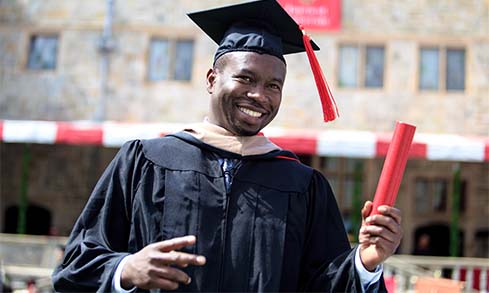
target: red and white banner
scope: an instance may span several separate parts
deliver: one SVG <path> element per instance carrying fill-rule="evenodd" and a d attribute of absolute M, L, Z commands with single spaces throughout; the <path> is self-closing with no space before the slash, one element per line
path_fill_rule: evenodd
<path fill-rule="evenodd" d="M 109 147 L 118 147 L 128 140 L 155 138 L 184 129 L 184 124 L 157 123 L 153 124 L 136 124 L 109 122 L 100 123 L 82 122 L 28 121 L 0 120 L 0 142 L 13 143 L 65 144 L 72 145 L 99 145 Z M 363 131 L 325 130 L 326 131 L 312 130 L 291 129 L 272 127 L 268 127 L 263 132 L 265 136 L 284 149 L 290 150 L 298 154 L 314 155 L 336 157 L 365 158 L 385 157 L 393 133 L 378 133 Z M 453 135 L 416 133 L 409 154 L 410 158 L 433 160 L 479 162 L 489 162 L 489 137 L 469 137 Z"/>
<path fill-rule="evenodd" d="M 341 0 L 280 0 L 278 1 L 281 5 L 292 17 L 298 24 L 303 25 L 306 30 L 323 31 L 339 30 L 341 26 Z"/>

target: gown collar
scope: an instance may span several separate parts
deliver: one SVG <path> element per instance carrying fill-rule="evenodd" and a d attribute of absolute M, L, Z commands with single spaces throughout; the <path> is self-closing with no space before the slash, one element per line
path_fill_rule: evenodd
<path fill-rule="evenodd" d="M 236 136 L 227 130 L 221 127 L 206 121 L 200 123 L 192 124 L 185 128 L 184 132 L 188 133 L 197 139 L 207 144 L 220 149 L 243 156 L 248 156 L 265 154 L 277 150 L 281 150 L 281 148 L 270 141 L 269 139 L 262 135 L 246 136 Z"/>

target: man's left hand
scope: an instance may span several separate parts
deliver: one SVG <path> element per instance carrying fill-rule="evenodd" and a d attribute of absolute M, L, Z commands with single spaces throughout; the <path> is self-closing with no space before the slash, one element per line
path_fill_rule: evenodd
<path fill-rule="evenodd" d="M 369 215 L 373 207 L 372 201 L 367 201 L 362 210 L 362 225 L 359 233 L 360 253 L 360 257 L 365 268 L 370 271 L 374 271 L 377 266 L 383 262 L 395 252 L 400 243 L 402 237 L 401 218 L 401 212 L 399 209 L 385 205 L 378 207 L 379 214 L 369 216 Z"/>

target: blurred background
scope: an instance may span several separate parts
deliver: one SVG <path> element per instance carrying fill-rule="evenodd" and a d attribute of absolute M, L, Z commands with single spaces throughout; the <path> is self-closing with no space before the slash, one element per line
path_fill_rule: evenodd
<path fill-rule="evenodd" d="M 323 172 L 332 185 L 353 244 L 360 223 L 359 210 L 365 200 L 372 199 L 396 121 L 400 120 L 416 125 L 417 130 L 396 204 L 402 209 L 404 237 L 397 254 L 386 263 L 385 274 L 390 291 L 421 291 L 433 287 L 457 291 L 488 290 L 489 258 L 489 2 L 484 0 L 405 1 L 395 0 L 279 0 L 282 5 L 306 30 L 321 48 L 317 56 L 339 107 L 340 119 L 324 124 L 317 92 L 306 54 L 286 55 L 288 70 L 281 109 L 276 119 L 264 131 L 274 142 L 297 153 L 303 162 Z M 65 241 L 99 177 L 122 143 L 130 139 L 156 137 L 181 129 L 183 124 L 203 121 L 208 109 L 205 75 L 211 64 L 216 45 L 191 22 L 185 13 L 238 2 L 229 0 L 180 1 L 132 0 L 0 0 L 0 232 L 0 284 L 15 290 L 50 291 L 50 273 L 59 260 Z"/>

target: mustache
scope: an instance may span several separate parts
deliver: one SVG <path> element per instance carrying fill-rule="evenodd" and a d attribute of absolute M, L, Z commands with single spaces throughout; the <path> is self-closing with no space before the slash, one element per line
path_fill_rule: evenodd
<path fill-rule="evenodd" d="M 265 103 L 261 103 L 251 98 L 245 97 L 243 97 L 236 103 L 240 106 L 248 106 L 263 110 L 269 112 L 270 110 Z M 245 103 L 244 104 L 244 105 L 240 103 L 241 102 Z"/>

